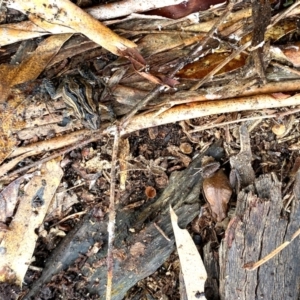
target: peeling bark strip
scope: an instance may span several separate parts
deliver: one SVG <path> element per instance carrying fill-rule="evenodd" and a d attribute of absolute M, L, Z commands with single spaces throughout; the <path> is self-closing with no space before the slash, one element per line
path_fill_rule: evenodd
<path fill-rule="evenodd" d="M 29 1 L 11 0 L 6 1 L 7 7 L 15 9 L 20 11 L 27 15 L 32 22 L 45 29 L 50 32 L 54 31 L 53 33 L 59 33 L 64 32 L 66 27 L 71 29 L 75 32 L 81 33 L 85 35 L 91 40 L 113 53 L 119 55 L 128 48 L 135 48 L 136 44 L 118 35 L 95 19 L 70 1 L 66 0 L 50 0 L 46 1 L 36 0 Z M 61 26 L 61 32 L 58 31 Z M 58 28 L 57 25 L 61 25 Z"/>
<path fill-rule="evenodd" d="M 107 20 L 117 18 L 135 13 L 143 12 L 163 7 L 181 4 L 182 2 L 186 2 L 186 0 L 163 0 L 165 1 L 157 0 L 146 0 L 148 1 L 140 0 L 128 0 L 122 1 L 123 0 L 112 3 L 103 4 L 95 6 L 85 9 L 85 11 L 94 17 L 100 20 Z"/>

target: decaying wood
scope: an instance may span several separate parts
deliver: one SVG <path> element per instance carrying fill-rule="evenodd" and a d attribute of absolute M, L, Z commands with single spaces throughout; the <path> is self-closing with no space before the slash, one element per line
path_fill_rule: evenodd
<path fill-rule="evenodd" d="M 202 176 L 199 170 L 204 153 L 198 156 L 187 169 L 181 172 L 175 172 L 171 176 L 169 185 L 157 200 L 134 212 L 120 208 L 117 212 L 114 251 L 114 271 L 112 297 L 115 300 L 123 298 L 128 289 L 141 279 L 153 273 L 169 256 L 175 248 L 173 234 L 169 214 L 169 204 L 173 207 L 179 217 L 179 225 L 184 228 L 199 212 L 200 207 L 199 198 Z M 84 284 L 88 292 L 99 295 L 100 299 L 104 299 L 107 270 L 106 262 L 107 244 L 107 221 L 96 220 L 91 211 L 82 221 L 62 242 L 54 252 L 47 264 L 40 279 L 36 281 L 24 299 L 28 300 L 39 292 L 42 286 L 61 270 L 70 267 L 74 261 L 86 253 L 96 243 L 104 244 L 98 253 L 84 259 L 80 272 L 86 280 Z M 204 154 L 218 158 L 222 156 L 221 148 L 213 146 Z M 168 240 L 157 230 L 158 226 L 170 240 Z M 139 250 L 139 255 L 134 252 Z M 148 220 L 144 228 L 145 220 Z"/>
<path fill-rule="evenodd" d="M 246 188 L 239 193 L 237 205 L 236 214 L 226 231 L 226 236 L 221 245 L 220 252 L 220 293 L 221 299 L 295 299 L 299 299 L 300 291 L 299 293 L 300 273 L 299 267 L 300 259 L 298 253 L 300 245 L 300 241 L 298 237 L 286 248 L 276 256 L 267 262 L 258 269 L 253 271 L 243 269 L 244 264 L 259 260 L 268 254 L 277 247 L 286 241 L 291 239 L 292 235 L 299 229 L 300 219 L 300 201 L 299 185 L 300 175 L 298 171 L 294 192 L 295 196 L 292 206 L 291 213 L 287 214 L 283 209 L 281 193 L 281 183 L 278 182 L 275 176 L 268 175 L 264 175 L 255 180 L 254 184 Z"/>
<path fill-rule="evenodd" d="M 281 184 L 274 175 L 269 174 L 261 176 L 255 180 L 251 164 L 252 157 L 249 136 L 246 125 L 242 125 L 240 130 L 241 146 L 241 152 L 230 160 L 231 166 L 237 170 L 239 181 L 236 190 L 243 189 L 238 194 L 235 216 L 231 220 L 227 229 L 219 251 L 220 261 L 220 299 L 298 299 L 299 295 L 300 272 L 298 267 L 300 259 L 297 253 L 300 245 L 300 240 L 296 238 L 289 246 L 255 271 L 245 270 L 244 265 L 251 264 L 261 259 L 285 242 L 290 240 L 293 234 L 299 229 L 300 213 L 300 191 L 299 187 L 300 181 L 300 173 L 297 174 L 294 192 L 295 197 L 290 214 L 284 210 L 281 194 Z"/>
<path fill-rule="evenodd" d="M 231 220 L 227 228 L 219 250 L 219 262 L 211 250 L 211 245 L 207 244 L 203 250 L 204 262 L 208 275 L 206 286 L 206 296 L 212 299 L 239 299 L 243 300 L 254 299 L 299 299 L 300 272 L 298 267 L 300 262 L 298 251 L 300 244 L 300 240 L 297 236 L 288 246 L 257 269 L 252 271 L 246 269 L 246 266 L 256 262 L 265 257 L 275 249 L 291 239 L 294 234 L 299 231 L 300 217 L 300 171 L 295 175 L 294 198 L 290 211 L 285 210 L 281 193 L 281 184 L 274 174 L 263 175 L 256 179 L 251 165 L 252 157 L 249 135 L 246 123 L 240 127 L 240 137 L 241 149 L 240 153 L 230 159 L 231 167 L 237 171 L 239 179 L 235 190 L 241 190 L 238 194 L 235 214 Z"/>
<path fill-rule="evenodd" d="M 250 140 L 248 129 L 245 123 L 240 126 L 240 142 L 241 148 L 240 152 L 236 155 L 230 158 L 230 162 L 232 170 L 235 174 L 235 183 L 234 185 L 237 192 L 253 183 L 255 178 L 255 174 L 252 165 L 252 156 Z"/>

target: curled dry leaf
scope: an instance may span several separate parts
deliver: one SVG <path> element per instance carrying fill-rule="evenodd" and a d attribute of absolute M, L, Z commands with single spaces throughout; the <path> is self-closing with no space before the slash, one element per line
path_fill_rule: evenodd
<path fill-rule="evenodd" d="M 299 49 L 300 43 L 298 42 L 297 42 L 292 46 L 287 47 L 283 49 L 282 50 L 283 54 L 284 54 L 288 61 L 292 63 L 295 67 L 299 67 L 300 65 L 300 53 Z"/>
<path fill-rule="evenodd" d="M 128 48 L 135 48 L 136 44 L 124 38 L 119 36 L 70 1 L 66 0 L 62 0 L 58 1 L 54 0 L 50 0 L 45 3 L 45 1 L 37 0 L 28 1 L 10 0 L 7 3 L 7 7 L 15 9 L 20 11 L 27 15 L 34 22 L 39 22 L 39 26 L 43 27 L 43 22 L 51 23 L 65 27 L 69 27 L 75 31 L 85 35 L 90 39 L 116 55 L 120 55 L 120 53 Z M 47 30 L 51 32 L 50 24 L 47 24 Z"/>
<path fill-rule="evenodd" d="M 220 0 L 188 0 L 176 5 L 172 5 L 166 6 L 162 8 L 153 10 L 148 12 L 148 14 L 161 16 L 173 19 L 177 19 L 182 18 L 186 16 L 195 12 L 207 10 L 208 9 L 213 5 L 225 2 L 226 1 Z"/>
<path fill-rule="evenodd" d="M 167 149 L 171 154 L 172 155 L 180 159 L 184 166 L 187 167 L 188 167 L 191 161 L 191 158 L 184 154 L 180 153 L 180 151 L 179 147 L 177 147 L 173 145 L 169 146 L 168 145 Z"/>
<path fill-rule="evenodd" d="M 191 144 L 184 142 L 186 143 L 181 143 L 179 147 L 181 152 L 185 154 L 191 154 L 193 150 L 192 146 L 191 145 Z"/>
<path fill-rule="evenodd" d="M 229 180 L 221 168 L 215 174 L 208 178 L 205 178 L 203 182 L 203 191 L 207 200 L 210 205 L 212 216 L 218 221 L 216 222 L 221 222 L 226 216 L 227 211 L 228 207 L 228 203 L 232 194 L 232 189 L 230 185 Z"/>
<path fill-rule="evenodd" d="M 286 126 L 283 124 L 275 124 L 272 128 L 272 132 L 277 136 L 281 136 L 285 133 L 286 129 Z"/>

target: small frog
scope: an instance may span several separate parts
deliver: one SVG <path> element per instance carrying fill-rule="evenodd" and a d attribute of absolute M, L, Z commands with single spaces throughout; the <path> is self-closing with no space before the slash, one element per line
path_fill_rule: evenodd
<path fill-rule="evenodd" d="M 92 130 L 96 130 L 100 128 L 100 117 L 99 106 L 104 107 L 107 111 L 107 108 L 102 105 L 98 106 L 93 96 L 93 86 L 86 80 L 80 76 L 67 76 L 63 78 L 56 91 L 53 85 L 48 79 L 44 79 L 44 85 L 47 91 L 50 95 L 52 99 L 56 99 L 62 97 L 66 105 L 73 110 L 76 118 L 80 120 L 85 127 Z"/>

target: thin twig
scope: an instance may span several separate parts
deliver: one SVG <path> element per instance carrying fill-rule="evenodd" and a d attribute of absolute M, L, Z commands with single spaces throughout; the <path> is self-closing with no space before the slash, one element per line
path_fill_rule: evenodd
<path fill-rule="evenodd" d="M 270 253 L 260 260 L 254 263 L 252 262 L 250 263 L 246 263 L 243 267 L 245 269 L 252 271 L 256 269 L 260 266 L 262 265 L 272 258 L 280 252 L 292 242 L 300 233 L 300 229 L 298 229 L 293 235 L 290 241 L 287 241 L 282 244 Z"/>
<path fill-rule="evenodd" d="M 113 271 L 113 244 L 115 236 L 115 221 L 116 217 L 115 206 L 115 197 L 116 175 L 116 168 L 118 152 L 119 144 L 119 130 L 116 130 L 114 138 L 113 150 L 112 155 L 111 173 L 110 194 L 109 214 L 108 231 L 108 240 L 107 263 L 107 281 L 106 296 L 106 300 L 110 300 L 111 298 L 112 287 Z"/>
<path fill-rule="evenodd" d="M 86 145 L 90 143 L 100 139 L 99 135 L 90 138 L 86 140 L 80 141 L 75 144 L 74 145 L 67 148 L 51 155 L 43 159 L 41 159 L 33 163 L 18 169 L 12 172 L 11 172 L 4 176 L 0 176 L 1 181 L 2 180 L 6 180 L 13 176 L 26 171 L 32 168 L 37 167 L 42 164 L 50 160 L 63 155 L 73 150 L 77 149 Z"/>
<path fill-rule="evenodd" d="M 203 46 L 205 46 L 212 37 L 213 39 L 214 34 L 218 31 L 218 27 L 225 22 L 225 21 L 230 14 L 234 4 L 237 1 L 233 0 L 230 0 L 224 12 L 223 13 L 208 32 L 205 38 L 201 43 L 199 46 L 194 49 L 190 55 L 194 57 L 196 57 L 197 56 L 199 52 L 203 50 Z"/>
<path fill-rule="evenodd" d="M 154 222 L 154 225 L 156 228 L 162 235 L 167 241 L 172 241 L 170 239 L 158 225 Z"/>
<path fill-rule="evenodd" d="M 284 116 L 291 115 L 299 112 L 300 110 L 300 108 L 292 110 L 290 110 L 286 112 L 281 112 L 275 113 L 268 115 L 256 116 L 252 117 L 248 117 L 234 120 L 220 123 L 214 123 L 214 124 L 198 126 L 191 130 L 189 130 L 189 134 L 194 133 L 209 129 L 222 127 L 228 125 L 234 124 L 236 123 L 249 121 L 262 119 L 273 118 L 281 118 Z"/>

